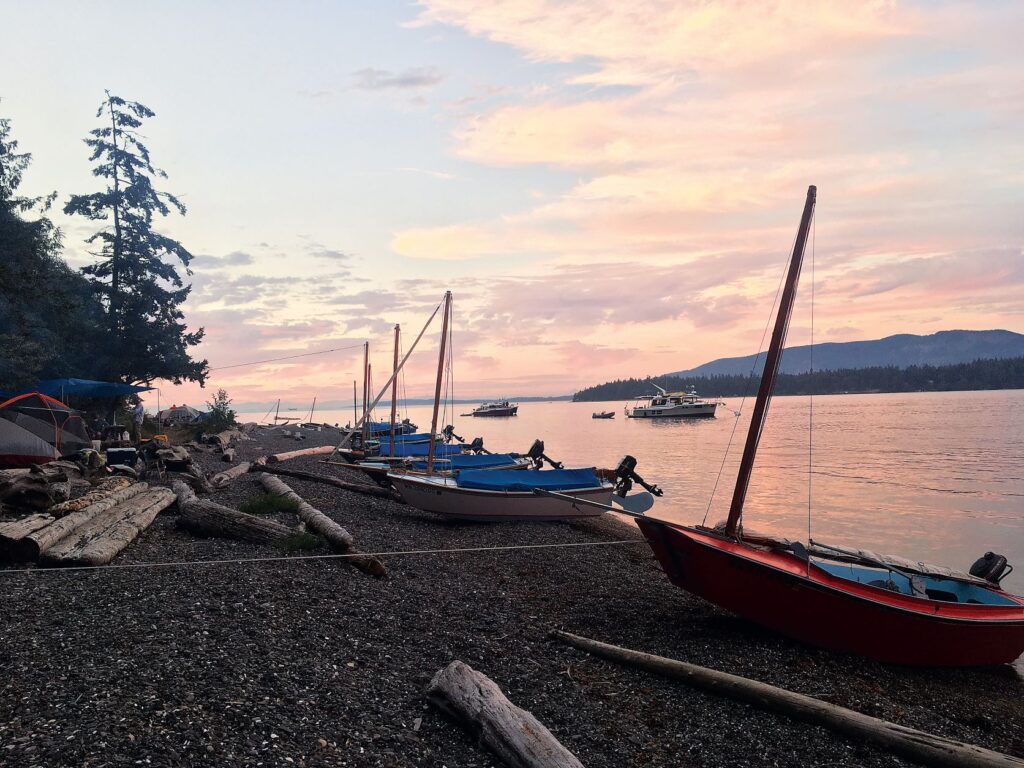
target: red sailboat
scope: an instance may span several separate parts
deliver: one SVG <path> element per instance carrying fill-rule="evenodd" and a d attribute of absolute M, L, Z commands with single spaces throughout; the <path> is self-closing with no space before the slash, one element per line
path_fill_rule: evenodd
<path fill-rule="evenodd" d="M 809 188 L 756 400 L 728 518 L 722 527 L 685 526 L 643 517 L 637 520 L 667 575 L 675 585 L 750 620 L 801 641 L 839 651 L 852 652 L 889 663 L 930 666 L 970 666 L 1009 663 L 1024 653 L 1024 598 L 1004 593 L 998 582 L 1011 570 L 1003 557 L 988 552 L 967 573 L 860 550 L 833 547 L 809 541 L 807 545 L 745 533 L 741 523 L 744 502 L 759 441 L 774 388 L 797 289 L 808 232 L 815 205 L 816 187 Z"/>

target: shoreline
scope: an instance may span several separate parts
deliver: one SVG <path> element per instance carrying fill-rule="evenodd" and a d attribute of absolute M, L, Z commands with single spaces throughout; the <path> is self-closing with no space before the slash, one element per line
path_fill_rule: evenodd
<path fill-rule="evenodd" d="M 633 524 L 608 516 L 565 523 L 451 524 L 404 505 L 294 478 L 282 478 L 303 498 L 350 530 L 364 553 L 635 540 L 636 544 L 383 556 L 391 577 L 375 580 L 336 560 L 296 559 L 330 552 L 325 546 L 289 561 L 4 574 L 7 615 L 0 664 L 5 680 L 0 706 L 0 752 L 6 765 L 129 764 L 338 765 L 497 765 L 493 756 L 477 747 L 474 738 L 427 704 L 422 692 L 433 673 L 457 658 L 492 678 L 514 703 L 530 711 L 587 766 L 776 765 L 892 766 L 909 764 L 846 738 L 588 656 L 546 638 L 553 628 L 757 679 L 911 727 L 1024 757 L 1024 678 L 1012 669 L 936 670 L 899 668 L 803 646 L 749 624 L 680 591 L 669 583 Z M 113 564 L 280 557 L 282 553 L 267 546 L 195 537 L 176 529 L 173 511 L 167 511 Z M 298 443 L 262 432 L 236 446 L 240 462 L 271 452 L 333 443 L 337 433 L 327 430 Z M 210 498 L 233 507 L 260 490 L 256 474 L 248 474 Z M 287 466 L 361 481 L 360 474 L 304 456 Z M 211 473 L 228 467 L 214 454 L 194 453 L 194 461 Z M 272 517 L 293 526 L 294 514 Z"/>

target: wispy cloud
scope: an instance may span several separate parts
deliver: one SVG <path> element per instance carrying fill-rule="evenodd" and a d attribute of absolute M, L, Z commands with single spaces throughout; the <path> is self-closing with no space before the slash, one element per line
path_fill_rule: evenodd
<path fill-rule="evenodd" d="M 398 72 L 373 68 L 366 68 L 358 70 L 352 73 L 353 87 L 360 90 L 376 91 L 389 90 L 420 90 L 437 85 L 445 78 L 438 68 L 427 66 L 409 68 Z"/>

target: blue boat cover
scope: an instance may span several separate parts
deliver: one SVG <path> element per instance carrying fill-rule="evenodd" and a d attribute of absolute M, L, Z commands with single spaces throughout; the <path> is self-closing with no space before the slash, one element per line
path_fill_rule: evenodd
<path fill-rule="evenodd" d="M 602 484 L 592 468 L 570 469 L 537 471 L 507 470 L 466 470 L 459 473 L 456 478 L 458 487 L 494 491 L 531 491 L 536 488 L 541 488 L 554 491 L 565 491 L 598 487 Z"/>
<path fill-rule="evenodd" d="M 519 455 L 509 454 L 470 454 L 455 455 L 445 459 L 440 466 L 436 465 L 438 469 L 455 470 L 480 469 L 512 465 Z M 425 461 L 412 462 L 413 469 L 425 470 L 427 465 Z"/>
<path fill-rule="evenodd" d="M 429 450 L 429 442 L 425 443 L 396 443 L 394 451 L 394 457 L 411 457 L 428 456 Z M 435 450 L 435 456 L 440 457 L 446 457 L 456 455 L 461 452 L 461 446 L 457 445 L 437 444 Z M 380 453 L 387 453 L 386 448 Z"/>
<path fill-rule="evenodd" d="M 390 434 L 390 422 L 367 422 L 366 427 L 368 433 L 375 434 L 380 434 L 385 433 Z M 395 424 L 396 434 L 405 434 L 411 431 L 409 425 L 400 423 Z"/>
<path fill-rule="evenodd" d="M 429 442 L 430 438 L 430 433 L 402 434 L 396 428 L 395 443 L 406 443 Z M 390 433 L 389 431 L 379 437 L 380 445 L 386 449 L 390 441 Z"/>

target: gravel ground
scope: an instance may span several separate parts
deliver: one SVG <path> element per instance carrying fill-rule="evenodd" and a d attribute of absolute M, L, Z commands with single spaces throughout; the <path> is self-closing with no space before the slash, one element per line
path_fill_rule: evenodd
<path fill-rule="evenodd" d="M 4 614 L 0 658 L 0 766 L 238 765 L 253 766 L 492 766 L 496 761 L 464 731 L 424 702 L 423 690 L 433 673 L 455 658 L 494 678 L 513 702 L 533 712 L 586 766 L 900 766 L 905 762 L 860 743 L 637 671 L 613 665 L 546 639 L 555 628 L 744 675 L 924 730 L 1024 757 L 1024 682 L 1013 668 L 967 671 L 909 670 L 808 648 L 754 627 L 672 587 L 635 529 L 609 517 L 571 523 L 449 524 L 405 506 L 313 483 L 283 477 L 295 491 L 350 530 L 365 552 L 636 539 L 636 543 L 593 547 L 386 557 L 391 577 L 378 581 L 332 559 L 67 572 L 0 573 Z M 281 556 L 269 547 L 192 537 L 176 529 L 173 513 L 164 513 L 114 564 L 151 563 Z M 300 444 L 264 434 L 238 448 L 239 459 L 334 441 L 326 432 Z M 213 497 L 231 507 L 260 489 L 251 474 Z M 290 467 L 362 479 L 348 470 L 324 466 L 312 457 L 289 462 Z M 211 472 L 228 466 L 204 454 L 199 460 Z"/>

